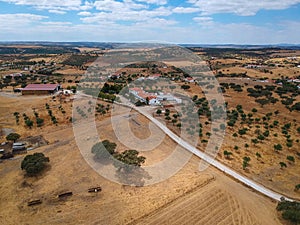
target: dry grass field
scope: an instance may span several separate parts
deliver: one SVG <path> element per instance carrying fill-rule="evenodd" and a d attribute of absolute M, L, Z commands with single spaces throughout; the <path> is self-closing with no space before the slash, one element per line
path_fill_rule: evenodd
<path fill-rule="evenodd" d="M 270 225 L 284 224 L 276 210 L 277 202 L 267 198 L 242 185 L 211 166 L 203 172 L 199 171 L 199 159 L 193 156 L 179 172 L 162 182 L 147 186 L 139 187 L 126 186 L 110 181 L 99 174 L 91 165 L 101 166 L 93 157 L 88 140 L 95 137 L 88 137 L 85 150 L 78 149 L 71 121 L 72 113 L 73 96 L 60 98 L 51 96 L 23 96 L 14 93 L 11 86 L 0 91 L 0 128 L 11 129 L 21 135 L 21 140 L 31 137 L 41 136 L 48 143 L 27 153 L 41 152 L 50 158 L 49 166 L 44 173 L 36 177 L 26 177 L 20 167 L 24 154 L 16 155 L 13 159 L 0 161 L 0 224 L 10 225 L 17 224 L 114 224 L 168 224 L 176 225 L 199 224 L 250 225 L 255 224 Z M 300 167 L 299 148 L 299 134 L 296 130 L 299 125 L 299 112 L 291 112 L 279 102 L 263 106 L 247 95 L 247 88 L 265 84 L 247 79 L 220 77 L 218 83 L 231 83 L 243 85 L 243 92 L 238 93 L 232 89 L 227 89 L 223 96 L 228 104 L 227 110 L 233 110 L 240 104 L 246 114 L 253 114 L 253 118 L 262 118 L 268 113 L 273 112 L 269 124 L 278 121 L 279 125 L 270 129 L 270 135 L 262 142 L 253 145 L 251 141 L 264 126 L 262 122 L 253 123 L 245 135 L 233 136 L 237 131 L 246 127 L 239 120 L 234 127 L 227 127 L 223 144 L 217 156 L 218 160 L 238 172 L 260 183 L 273 190 L 299 200 L 300 193 L 293 190 L 299 182 Z M 97 113 L 95 126 L 101 140 L 107 139 L 117 144 L 116 152 L 122 152 L 128 149 L 133 149 L 134 144 L 140 143 L 140 154 L 146 157 L 145 166 L 150 166 L 160 162 L 172 154 L 177 145 L 146 118 L 134 111 L 128 112 L 121 110 L 111 116 L 112 104 L 98 100 L 96 104 L 110 105 L 110 111 L 104 115 Z M 273 74 L 230 64 L 249 64 L 257 62 L 250 57 L 243 59 L 217 59 L 223 66 L 219 69 L 223 74 L 244 73 L 253 78 L 279 78 L 283 76 L 292 77 L 299 74 L 299 68 L 284 67 L 272 69 Z M 64 80 L 63 86 L 73 85 L 85 71 L 73 66 L 65 66 L 56 72 L 61 73 Z M 147 71 L 142 68 L 122 68 L 126 75 L 139 74 L 146 76 L 160 72 L 163 74 L 171 72 L 170 66 Z M 24 113 L 35 122 L 34 112 L 38 113 L 40 118 L 44 119 L 44 124 L 41 128 L 34 125 L 31 129 L 25 126 L 23 118 Z M 294 142 L 292 147 L 286 147 L 285 138 L 281 133 L 281 127 L 287 123 L 291 123 L 290 134 Z M 197 85 L 178 81 L 179 90 L 182 84 L 191 85 L 186 95 L 204 97 L 201 88 Z M 203 139 L 208 139 L 211 126 L 206 117 L 202 117 L 200 121 L 203 125 Z M 63 54 L 45 58 L 45 62 L 63 62 L 71 55 Z M 155 116 L 176 133 L 180 132 L 179 128 L 164 120 L 164 116 Z M 244 156 L 250 156 L 251 160 L 246 170 L 242 166 Z M 98 193 L 88 193 L 88 188 L 102 186 L 102 191 Z M 54 125 L 45 104 L 48 104 L 58 123 Z M 42 199 L 42 204 L 34 206 L 27 206 L 28 201 Z M 57 198 L 60 193 L 71 191 L 74 195 L 61 199 Z M 273 146 L 278 143 L 282 144 L 283 148 L 279 153 L 274 151 Z M 86 124 L 82 126 L 82 132 L 88 133 L 93 128 Z M 282 62 L 291 52 L 282 52 L 278 60 Z M 199 137 L 198 149 L 203 151 L 206 145 Z M 20 112 L 19 126 L 15 122 L 14 112 Z M 287 155 L 295 156 L 295 162 L 287 162 Z M 223 155 L 225 150 L 229 151 L 233 154 L 228 158 Z M 2 131 L 0 138 L 0 142 L 7 141 Z M 0 71 L 2 75 L 20 70 Z M 279 162 L 286 162 L 287 168 L 281 168 Z M 80 48 L 80 51 L 95 51 L 90 48 Z M 83 105 L 83 109 L 88 111 L 91 106 Z M 177 62 L 179 67 L 187 64 L 185 62 Z M 168 168 L 156 172 L 162 175 Z M 30 60 L 43 60 L 41 56 Z M 295 102 L 300 101 L 299 96 L 295 96 Z M 256 113 L 251 112 L 253 108 L 257 109 Z M 273 114 L 275 110 L 279 111 L 278 115 Z M 156 146 L 148 151 L 142 151 L 149 148 Z M 274 92 L 273 97 L 280 98 Z M 116 127 L 120 133 L 116 135 Z M 153 115 L 157 109 L 152 109 Z M 180 151 L 186 151 L 179 147 Z"/>
<path fill-rule="evenodd" d="M 268 199 L 253 192 L 249 189 L 224 176 L 221 172 L 211 168 L 203 172 L 198 171 L 199 159 L 193 157 L 187 165 L 174 176 L 160 183 L 144 187 L 135 187 L 125 186 L 108 181 L 93 170 L 85 161 L 75 143 L 72 127 L 66 124 L 54 125 L 48 125 L 43 128 L 23 129 L 13 126 L 14 122 L 10 116 L 12 112 L 27 108 L 29 114 L 32 106 L 43 108 L 45 102 L 50 102 L 50 98 L 38 97 L 29 97 L 18 103 L 20 98 L 14 98 L 0 97 L 1 101 L 6 103 L 6 107 L 1 109 L 1 115 L 6 115 L 6 121 L 13 121 L 5 125 L 3 116 L 1 122 L 4 127 L 12 127 L 25 136 L 40 134 L 50 143 L 31 152 L 42 152 L 50 158 L 50 168 L 40 176 L 35 178 L 24 177 L 24 173 L 20 170 L 20 164 L 23 156 L 18 156 L 14 159 L 5 161 L 0 164 L 1 184 L 0 188 L 1 208 L 6 209 L 1 211 L 0 220 L 4 224 L 133 224 L 190 224 L 189 219 L 197 224 L 263 224 L 267 221 L 272 221 L 272 224 L 281 224 L 276 216 L 275 203 Z M 147 157 L 146 164 L 154 164 L 170 154 L 176 146 L 169 138 L 164 138 L 163 142 L 153 151 L 141 153 Z M 96 122 L 101 139 L 110 139 L 118 144 L 118 152 L 126 149 L 114 135 L 109 117 Z M 140 138 L 147 138 L 150 134 L 148 130 L 149 121 L 133 112 L 132 117 L 139 125 L 131 119 L 129 123 L 133 133 Z M 87 193 L 87 188 L 101 185 L 103 192 L 96 194 Z M 58 200 L 57 195 L 65 191 L 72 191 L 74 195 L 63 200 Z M 36 206 L 28 207 L 27 202 L 35 199 L 41 199 L 44 203 Z M 64 109 L 68 106 L 63 104 Z"/>
<path fill-rule="evenodd" d="M 157 210 L 137 221 L 137 224 L 200 224 L 222 224 L 226 225 L 233 224 L 241 225 L 246 224 L 282 224 L 276 218 L 276 213 L 268 210 L 268 208 L 274 203 L 266 202 L 254 193 L 249 192 L 238 184 L 234 184 L 232 180 L 213 170 L 209 169 L 214 174 L 216 179 L 205 186 L 187 194 L 162 208 L 161 210 Z"/>
<path fill-rule="evenodd" d="M 210 168 L 204 172 L 198 172 L 199 160 L 193 157 L 187 165 L 177 174 L 164 182 L 144 187 L 137 187 L 123 186 L 106 180 L 89 167 L 77 148 L 70 127 L 58 129 L 53 127 L 40 132 L 50 144 L 33 151 L 45 153 L 50 159 L 50 168 L 42 175 L 36 178 L 24 177 L 24 173 L 20 169 L 21 157 L 1 163 L 1 202 L 1 207 L 6 209 L 1 212 L 0 220 L 5 224 L 121 224 L 146 224 L 150 223 L 169 224 L 190 224 L 186 216 L 197 224 L 263 224 L 267 221 L 272 221 L 272 224 L 281 224 L 276 218 L 275 203 L 253 192 L 247 188 L 226 177 L 220 172 Z M 112 135 L 112 129 L 109 122 L 110 117 L 96 124 L 102 131 L 100 135 L 103 139 L 108 138 L 117 141 Z M 166 137 L 157 151 L 162 151 L 170 152 L 176 145 Z M 87 193 L 87 189 L 98 185 L 102 186 L 103 192 L 96 194 Z M 63 200 L 58 200 L 57 195 L 65 191 L 72 191 L 74 195 Z M 43 204 L 31 207 L 27 207 L 27 201 L 41 198 Z M 155 154 L 156 149 L 149 158 L 149 163 L 153 163 L 161 158 L 161 154 Z M 140 118 L 139 123 L 143 124 L 144 119 Z M 134 133 L 143 131 L 133 129 Z"/>

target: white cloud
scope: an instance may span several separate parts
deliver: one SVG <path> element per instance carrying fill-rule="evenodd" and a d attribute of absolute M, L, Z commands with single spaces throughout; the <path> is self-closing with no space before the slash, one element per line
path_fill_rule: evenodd
<path fill-rule="evenodd" d="M 137 4 L 133 2 L 128 0 L 123 2 L 119 2 L 114 0 L 104 0 L 100 1 L 95 1 L 94 5 L 97 10 L 102 11 L 110 11 L 108 12 L 117 11 L 122 11 L 132 9 L 139 9 L 146 8 L 146 6 L 142 4 Z"/>
<path fill-rule="evenodd" d="M 167 4 L 168 1 L 166 0 L 136 0 L 136 1 L 145 3 L 150 4 L 163 5 Z"/>
<path fill-rule="evenodd" d="M 42 22 L 41 24 L 52 26 L 59 26 L 70 25 L 73 23 L 69 22 L 54 22 L 48 21 L 50 22 Z"/>
<path fill-rule="evenodd" d="M 12 3 L 18 5 L 22 5 L 31 6 L 37 9 L 44 10 L 55 10 L 59 11 L 74 10 L 84 10 L 91 9 L 92 7 L 91 3 L 86 1 L 83 4 L 81 0 L 0 0 L 0 1 L 5 2 Z"/>
<path fill-rule="evenodd" d="M 196 7 L 199 7 L 204 15 L 209 15 L 219 13 L 234 13 L 238 15 L 245 16 L 250 16 L 255 15 L 258 11 L 263 9 L 270 10 L 279 10 L 286 9 L 296 4 L 300 3 L 300 0 L 251 0 L 253 1 L 245 0 L 205 0 L 207 1 L 199 0 L 189 0 L 188 2 L 192 4 Z"/>
<path fill-rule="evenodd" d="M 166 26 L 173 25 L 177 24 L 178 22 L 173 20 L 169 20 L 161 18 L 153 18 L 149 19 L 145 21 L 137 22 L 135 25 L 141 28 L 144 27 L 157 27 L 155 28 L 159 27 L 161 28 Z"/>
<path fill-rule="evenodd" d="M 81 18 L 82 21 L 86 23 L 103 23 L 103 21 L 129 21 L 133 22 L 140 21 L 145 21 L 150 19 L 151 18 L 156 18 L 164 16 L 168 16 L 172 14 L 171 10 L 167 8 L 163 7 L 160 7 L 153 10 L 139 10 L 139 11 L 128 9 L 121 10 L 117 10 L 112 12 L 105 12 L 95 13 L 90 16 L 83 18 Z"/>
<path fill-rule="evenodd" d="M 61 10 L 51 9 L 53 10 L 49 10 L 49 13 L 60 14 L 61 15 L 66 14 L 66 12 Z"/>
<path fill-rule="evenodd" d="M 91 16 L 92 14 L 92 13 L 87 11 L 84 11 L 80 12 L 76 15 L 83 16 Z"/>
<path fill-rule="evenodd" d="M 212 17 L 207 17 L 201 16 L 203 17 L 197 17 L 193 18 L 194 21 L 203 26 L 210 26 L 214 25 L 214 22 Z"/>
<path fill-rule="evenodd" d="M 94 7 L 94 3 L 92 2 L 85 1 L 83 5 L 80 6 L 80 10 L 88 10 L 93 8 Z"/>
<path fill-rule="evenodd" d="M 187 7 L 177 7 L 172 10 L 174 13 L 183 14 L 193 13 L 201 11 L 199 8 Z"/>
<path fill-rule="evenodd" d="M 1 27 L 8 27 L 12 28 L 26 25 L 43 20 L 44 19 L 48 18 L 49 17 L 33 14 L 0 14 L 0 21 Z"/>
<path fill-rule="evenodd" d="M 235 23 L 225 24 L 215 22 L 212 26 L 208 27 L 204 26 L 192 25 L 181 27 L 175 24 L 176 22 L 165 19 L 153 18 L 143 21 L 138 21 L 130 25 L 123 25 L 110 21 L 104 20 L 100 23 L 94 24 L 81 24 L 79 25 L 62 22 L 46 22 L 44 17 L 29 14 L 23 15 L 6 15 L 0 15 L 0 40 L 27 40 L 76 41 L 98 41 L 125 42 L 157 40 L 161 42 L 188 43 L 205 43 L 210 44 L 223 43 L 246 44 L 265 44 L 288 43 L 298 43 L 300 39 L 300 33 L 299 31 L 300 23 L 293 21 L 285 21 L 269 27 L 257 26 L 244 23 L 240 24 Z M 15 22 L 20 23 L 26 21 L 24 26 L 13 27 Z M 209 20 L 204 18 L 197 19 L 199 22 Z M 7 24 L 7 18 L 12 21 Z"/>
<path fill-rule="evenodd" d="M 68 8 L 79 7 L 81 4 L 81 0 L 63 0 L 65 1 L 59 0 L 19 0 L 0 0 L 2 1 L 16 4 L 17 5 L 29 5 L 37 7 L 45 8 L 60 7 Z"/>
<path fill-rule="evenodd" d="M 297 43 L 300 39 L 299 22 L 286 21 L 278 24 L 264 25 L 259 26 L 243 23 L 234 23 L 226 24 L 215 22 L 210 15 L 217 13 L 234 13 L 240 15 L 254 15 L 259 9 L 279 9 L 286 8 L 299 2 L 300 0 L 287 0 L 283 1 L 275 0 L 254 0 L 251 2 L 244 0 L 187 0 L 192 5 L 189 7 L 174 7 L 166 5 L 168 1 L 152 0 L 97 0 L 94 2 L 90 1 L 72 0 L 55 0 L 51 1 L 43 0 L 0 0 L 20 5 L 27 5 L 39 9 L 43 9 L 53 13 L 64 13 L 75 9 L 83 24 L 75 24 L 67 22 L 54 22 L 49 18 L 44 16 L 33 14 L 0 14 L 0 40 L 43 40 L 66 41 L 120 41 L 159 40 L 180 43 L 249 43 L 253 44 L 258 43 Z M 195 13 L 200 14 L 189 21 L 181 28 L 181 24 L 174 20 L 180 16 L 175 14 Z"/>

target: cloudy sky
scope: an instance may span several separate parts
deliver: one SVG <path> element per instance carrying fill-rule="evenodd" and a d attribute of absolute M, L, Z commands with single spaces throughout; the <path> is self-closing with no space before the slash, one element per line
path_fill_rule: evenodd
<path fill-rule="evenodd" d="M 300 44 L 300 0 L 181 0 L 89 0 L 85 1 L 77 0 L 0 0 L 0 41 L 83 41 L 116 42 L 156 41 L 160 42 L 177 43 L 222 44 L 276 44 L 281 43 Z"/>

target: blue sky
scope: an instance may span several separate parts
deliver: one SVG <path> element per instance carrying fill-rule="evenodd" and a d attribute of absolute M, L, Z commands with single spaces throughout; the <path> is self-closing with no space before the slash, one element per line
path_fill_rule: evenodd
<path fill-rule="evenodd" d="M 0 41 L 83 41 L 116 42 L 156 41 L 160 42 L 181 43 L 216 44 L 276 44 L 281 43 L 300 44 L 300 0 L 188 0 L 184 1 L 172 0 L 88 0 L 84 1 L 78 0 L 0 0 Z"/>

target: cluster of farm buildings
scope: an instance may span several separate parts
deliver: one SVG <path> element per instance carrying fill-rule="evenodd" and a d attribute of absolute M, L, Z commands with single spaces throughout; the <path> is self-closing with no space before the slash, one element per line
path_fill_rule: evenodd
<path fill-rule="evenodd" d="M 129 91 L 133 96 L 142 102 L 147 103 L 150 105 L 154 106 L 161 105 L 163 101 L 167 101 L 172 103 L 175 104 L 181 104 L 182 102 L 182 100 L 181 99 L 176 97 L 171 94 L 165 94 L 161 92 L 157 93 L 149 93 L 138 87 L 133 87 L 135 88 L 130 88 Z"/>

